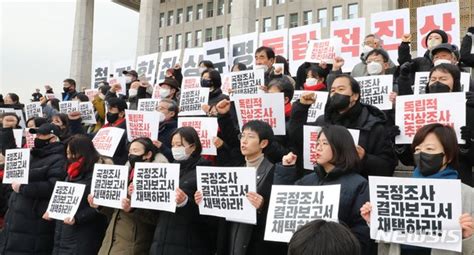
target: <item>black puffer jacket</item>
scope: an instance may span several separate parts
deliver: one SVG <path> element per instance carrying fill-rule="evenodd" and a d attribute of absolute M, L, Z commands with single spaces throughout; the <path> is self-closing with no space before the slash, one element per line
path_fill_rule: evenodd
<path fill-rule="evenodd" d="M 392 148 L 392 144 L 385 126 L 386 120 L 384 113 L 377 108 L 372 106 L 360 103 L 356 103 L 349 111 L 341 115 L 335 115 L 327 112 L 316 120 L 316 122 L 306 123 L 309 105 L 304 105 L 297 101 L 293 105 L 289 126 L 290 139 L 295 142 L 300 151 L 303 151 L 303 125 L 327 126 L 328 125 L 340 125 L 350 129 L 355 129 L 360 130 L 359 142 L 358 143 L 365 151 L 365 155 L 362 160 L 361 175 L 365 177 L 369 175 L 386 176 L 392 176 L 396 165 L 395 155 Z M 298 155 L 301 160 L 304 155 Z"/>
<path fill-rule="evenodd" d="M 20 193 L 13 192 L 9 201 L 9 209 L 5 218 L 5 226 L 0 238 L 0 249 L 1 253 L 6 255 L 11 254 L 19 255 L 34 254 L 51 254 L 53 247 L 55 222 L 43 220 L 42 217 L 46 210 L 56 181 L 64 179 L 66 175 L 65 167 L 66 163 L 64 144 L 55 142 L 48 145 L 40 149 L 32 149 L 31 154 L 29 176 L 29 184 L 20 186 Z"/>
<path fill-rule="evenodd" d="M 82 173 L 74 179 L 67 178 L 66 181 L 73 183 L 86 185 L 82 199 L 77 212 L 74 217 L 75 221 L 75 225 L 68 225 L 61 221 L 56 221 L 55 239 L 53 253 L 58 255 L 67 254 L 83 255 L 96 254 L 100 248 L 107 226 L 107 217 L 89 206 L 87 199 L 88 194 L 90 194 L 93 169 L 88 172 Z"/>
<path fill-rule="evenodd" d="M 357 238 L 361 244 L 362 254 L 370 254 L 371 245 L 369 227 L 360 215 L 360 209 L 365 202 L 369 201 L 369 194 L 368 181 L 363 178 L 352 170 L 345 170 L 336 167 L 327 174 L 321 166 L 316 166 L 314 172 L 309 174 L 298 180 L 297 181 L 296 166 L 284 166 L 278 163 L 275 168 L 274 184 L 279 185 L 291 185 L 316 186 L 341 184 L 339 207 L 338 219 L 346 224 Z"/>
<path fill-rule="evenodd" d="M 150 251 L 150 254 L 169 255 L 173 255 L 178 254 L 183 255 L 187 254 L 202 255 L 207 255 L 214 254 L 215 247 L 217 220 L 212 217 L 199 215 L 199 211 L 198 207 L 194 202 L 194 194 L 197 190 L 196 173 L 196 166 L 201 166 L 210 165 L 210 162 L 205 160 L 199 156 L 194 156 L 185 161 L 175 161 L 175 163 L 180 163 L 180 179 L 179 188 L 183 190 L 188 196 L 188 200 L 185 206 L 181 207 L 177 207 L 175 213 L 160 211 L 158 218 L 159 218 Z"/>

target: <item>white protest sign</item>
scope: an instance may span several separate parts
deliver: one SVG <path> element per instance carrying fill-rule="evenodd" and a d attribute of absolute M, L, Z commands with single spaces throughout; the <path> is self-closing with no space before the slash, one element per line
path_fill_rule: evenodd
<path fill-rule="evenodd" d="M 341 38 L 342 42 L 341 47 L 341 56 L 345 61 L 342 67 L 342 72 L 351 72 L 355 65 L 361 62 L 360 58 L 361 52 L 361 45 L 363 41 L 364 36 L 366 35 L 365 30 L 365 18 L 358 18 L 356 19 L 340 20 L 336 21 L 332 21 L 330 27 L 330 37 L 337 37 Z"/>
<path fill-rule="evenodd" d="M 229 41 L 229 62 L 231 66 L 235 64 L 240 63 L 246 65 L 247 69 L 252 69 L 255 63 L 255 51 L 258 46 L 258 35 L 257 31 L 252 33 L 249 33 L 231 37 Z"/>
<path fill-rule="evenodd" d="M 270 31 L 262 33 L 259 34 L 259 46 L 264 46 L 272 48 L 275 54 L 276 55 L 280 55 L 286 58 L 288 57 L 288 29 L 279 29 L 281 30 Z"/>
<path fill-rule="evenodd" d="M 203 104 L 208 104 L 209 96 L 209 88 L 196 88 L 192 89 L 189 89 L 181 91 L 180 100 L 180 111 L 178 115 L 181 116 L 204 115 L 206 114 L 201 108 Z"/>
<path fill-rule="evenodd" d="M 157 111 L 149 112 L 145 111 L 125 110 L 126 120 L 127 133 L 128 141 L 132 141 L 137 138 L 144 137 L 150 138 L 152 140 L 158 140 L 159 122 L 159 114 Z"/>
<path fill-rule="evenodd" d="M 25 109 L 26 118 L 27 120 L 34 117 L 43 117 L 43 113 L 42 109 L 41 104 L 40 102 L 31 102 L 33 103 L 26 104 Z"/>
<path fill-rule="evenodd" d="M 36 134 L 32 134 L 29 132 L 29 128 L 26 128 L 23 133 L 25 137 L 26 142 L 25 143 L 25 147 L 28 148 L 34 148 L 34 139 L 36 138 Z M 17 147 L 19 147 L 18 144 Z"/>
<path fill-rule="evenodd" d="M 409 7 L 404 9 L 393 10 L 381 12 L 371 14 L 371 33 L 377 35 L 383 42 L 383 49 L 386 50 L 389 55 L 391 60 L 398 60 L 398 48 L 400 44 L 400 38 L 405 34 L 410 33 L 410 18 Z"/>
<path fill-rule="evenodd" d="M 325 107 L 328 98 L 329 92 L 319 91 L 311 91 L 312 94 L 313 92 L 316 96 L 316 100 L 310 107 L 308 111 L 308 115 L 306 123 L 307 122 L 315 122 L 319 116 L 325 115 L 324 114 Z M 300 99 L 301 95 L 304 91 L 300 90 L 296 90 L 292 99 L 292 103 Z"/>
<path fill-rule="evenodd" d="M 413 178 L 379 177 L 369 176 L 369 184 L 370 200 L 372 207 L 370 222 L 370 231 L 371 239 L 392 243 L 397 243 L 408 245 L 461 252 L 462 248 L 462 237 L 459 219 L 462 213 L 461 188 L 461 180 Z"/>
<path fill-rule="evenodd" d="M 204 59 L 212 62 L 216 70 L 218 70 L 222 74 L 228 72 L 228 68 L 229 64 L 228 61 L 229 57 L 228 50 L 228 38 L 223 38 L 225 39 L 216 40 L 208 42 L 203 42 L 204 54 Z"/>
<path fill-rule="evenodd" d="M 199 76 L 193 76 L 189 77 L 184 77 L 182 81 L 181 88 L 181 90 L 189 89 L 194 88 L 200 88 L 201 77 Z"/>
<path fill-rule="evenodd" d="M 305 62 L 318 63 L 324 62 L 329 64 L 333 63 L 334 58 L 341 55 L 341 46 L 342 42 L 340 37 L 333 37 L 329 39 L 315 40 L 309 41 L 307 50 L 306 55 Z"/>
<path fill-rule="evenodd" d="M 240 129 L 248 122 L 252 120 L 261 120 L 269 124 L 272 128 L 275 135 L 285 135 L 286 133 L 284 105 L 284 97 L 283 93 L 264 93 L 266 94 L 250 95 L 236 95 L 234 99 Z"/>
<path fill-rule="evenodd" d="M 99 130 L 95 136 L 92 141 L 96 149 L 101 155 L 109 157 L 113 157 L 118 146 L 125 131 L 124 129 L 113 127 L 106 127 Z"/>
<path fill-rule="evenodd" d="M 107 81 L 110 73 L 110 61 L 100 61 L 102 62 L 98 62 L 94 63 L 94 66 L 92 72 L 92 83 L 91 81 L 92 87 L 90 88 L 94 89 L 98 88 L 100 83 L 105 82 Z"/>
<path fill-rule="evenodd" d="M 145 76 L 147 81 L 151 84 L 153 84 L 156 76 L 158 57 L 158 53 L 153 53 L 151 54 L 139 56 L 137 57 L 135 69 L 138 74 L 138 78 L 139 77 Z"/>
<path fill-rule="evenodd" d="M 233 73 L 227 73 L 225 74 L 221 74 L 221 83 L 222 81 L 221 89 L 223 94 L 228 95 L 229 95 L 229 91 L 232 90 L 232 81 L 231 74 Z"/>
<path fill-rule="evenodd" d="M 60 104 L 59 105 L 60 113 L 67 114 L 73 112 L 78 112 L 79 110 L 79 102 L 77 101 L 62 101 L 58 103 Z"/>
<path fill-rule="evenodd" d="M 414 95 L 418 95 L 427 93 L 426 92 L 425 89 L 429 82 L 429 72 L 416 72 L 415 75 L 413 89 Z"/>
<path fill-rule="evenodd" d="M 91 102 L 80 102 L 79 105 L 79 110 L 81 114 L 82 123 L 87 124 L 95 124 L 97 123 L 96 120 L 93 106 Z"/>
<path fill-rule="evenodd" d="M 98 94 L 98 90 L 96 89 L 85 89 L 84 94 L 90 99 L 88 100 L 92 102 L 97 94 Z"/>
<path fill-rule="evenodd" d="M 289 57 L 288 61 L 290 66 L 290 73 L 296 74 L 297 70 L 301 64 L 305 63 L 305 59 L 309 41 L 314 40 L 321 39 L 321 23 L 310 24 L 310 25 L 294 27 L 289 29 L 288 33 L 289 53 Z"/>
<path fill-rule="evenodd" d="M 165 78 L 166 70 L 173 68 L 176 64 L 180 63 L 181 50 L 180 49 L 172 51 L 162 52 L 160 58 L 157 76 L 157 81 L 160 82 L 164 80 Z"/>
<path fill-rule="evenodd" d="M 7 149 L 5 152 L 5 160 L 4 169 L 3 184 L 10 184 L 15 181 L 21 184 L 28 184 L 29 171 L 30 159 L 30 149 Z"/>
<path fill-rule="evenodd" d="M 305 125 L 303 127 L 303 136 L 304 134 L 303 143 L 303 161 L 304 169 L 309 170 L 314 170 L 314 166 L 316 163 L 316 154 L 317 142 L 319 134 L 321 131 L 321 127 L 317 126 L 313 126 Z"/>
<path fill-rule="evenodd" d="M 199 78 L 201 74 L 199 71 L 199 64 L 204 58 L 204 48 L 185 48 L 184 51 L 183 55 L 183 59 L 182 72 L 183 78 L 188 77 L 193 77 L 198 76 Z"/>
<path fill-rule="evenodd" d="M 461 91 L 466 92 L 468 92 L 470 90 L 470 86 L 471 74 L 466 72 L 461 72 L 460 82 L 461 84 Z"/>
<path fill-rule="evenodd" d="M 260 86 L 265 86 L 264 75 L 264 69 L 257 69 L 255 70 L 250 70 L 235 72 L 230 73 L 231 80 L 232 98 L 237 95 L 241 95 L 256 94 L 262 93 Z"/>
<path fill-rule="evenodd" d="M 241 221 L 247 223 L 256 224 L 256 208 L 254 208 L 246 196 L 247 192 L 256 192 L 256 169 L 249 167 L 207 167 L 197 166 L 196 170 L 197 178 L 197 189 L 202 192 L 203 199 L 199 206 L 199 211 L 201 215 L 208 215 L 227 218 L 230 218 L 234 221 Z"/>
<path fill-rule="evenodd" d="M 202 147 L 202 151 L 201 155 L 217 155 L 217 150 L 212 140 L 217 136 L 218 129 L 218 125 L 217 118 L 205 117 L 179 117 L 178 120 L 178 128 L 183 127 L 193 127 L 198 134 L 201 142 Z"/>
<path fill-rule="evenodd" d="M 22 128 L 18 128 L 20 129 L 13 129 L 13 133 L 15 141 L 17 148 L 22 148 L 22 142 L 23 134 L 24 132 Z"/>
<path fill-rule="evenodd" d="M 461 92 L 453 93 L 438 93 L 419 95 L 414 95 L 398 96 L 396 101 L 395 124 L 400 127 L 401 134 L 395 138 L 396 144 L 411 144 L 414 136 L 420 128 L 428 124 L 435 123 L 439 123 L 453 127 L 456 133 L 458 139 L 458 143 L 463 144 L 466 142 L 461 139 L 460 128 L 466 125 L 466 103 L 465 93 Z"/>
<path fill-rule="evenodd" d="M 123 60 L 117 61 L 112 63 L 113 69 L 112 73 L 114 78 L 125 81 L 124 80 L 125 74 L 124 76 L 123 71 L 129 71 L 135 68 L 135 59 L 129 59 L 127 60 Z"/>
<path fill-rule="evenodd" d="M 55 94 L 50 93 L 46 93 L 45 96 L 48 100 L 50 100 L 56 98 Z"/>
<path fill-rule="evenodd" d="M 150 98 L 140 98 L 142 99 L 138 99 L 138 103 L 137 110 L 140 111 L 147 111 L 152 112 L 157 111 L 159 105 L 160 99 Z"/>
<path fill-rule="evenodd" d="M 392 91 L 393 87 L 393 75 L 373 75 L 375 76 L 356 77 L 355 79 L 359 82 L 361 94 L 360 102 L 377 107 L 381 110 L 388 110 L 392 109 L 393 105 L 391 101 L 389 100 L 389 96 Z"/>
<path fill-rule="evenodd" d="M 444 31 L 448 34 L 448 43 L 454 44 L 460 46 L 460 27 L 459 6 L 459 2 L 449 2 L 451 3 L 446 3 L 434 5 L 430 5 L 417 8 L 417 56 L 422 58 L 427 49 L 426 38 L 429 32 L 436 29 L 440 29 Z"/>
<path fill-rule="evenodd" d="M 289 242 L 291 238 L 296 231 L 307 223 L 314 220 L 321 219 L 336 221 L 338 220 L 339 202 L 341 185 L 307 186 L 283 185 L 273 185 L 269 205 L 265 230 L 265 235 L 264 240 L 282 242 Z"/>
<path fill-rule="evenodd" d="M 128 172 L 129 170 L 127 166 L 116 165 L 100 164 L 94 164 L 94 171 L 91 186 L 91 194 L 93 194 L 94 200 L 94 204 L 109 207 L 115 208 L 122 209 L 122 199 L 127 198 L 128 178 Z"/>
<path fill-rule="evenodd" d="M 49 218 L 60 220 L 62 221 L 67 218 L 73 219 L 78 209 L 85 191 L 86 184 L 80 184 L 68 182 L 56 181 L 54 189 L 52 195 L 49 202 L 47 210 Z"/>
<path fill-rule="evenodd" d="M 131 206 L 134 208 L 140 208 L 172 212 L 174 213 L 176 209 L 176 194 L 175 190 L 179 187 L 180 164 L 150 163 L 140 163 L 135 164 L 133 179 L 134 190 L 131 197 Z"/>
<path fill-rule="evenodd" d="M 154 86 L 153 84 L 153 88 L 152 99 L 157 99 L 161 100 L 160 91 L 160 86 L 159 84 L 155 84 Z"/>

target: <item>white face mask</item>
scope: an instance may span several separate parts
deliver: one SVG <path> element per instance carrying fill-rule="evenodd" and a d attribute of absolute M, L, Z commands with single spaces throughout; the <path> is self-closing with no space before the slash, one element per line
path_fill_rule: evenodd
<path fill-rule="evenodd" d="M 437 66 L 441 64 L 451 64 L 453 63 L 449 60 L 443 59 L 437 59 L 437 60 L 433 62 L 434 66 Z"/>
<path fill-rule="evenodd" d="M 430 39 L 432 40 L 428 40 L 428 48 L 431 49 L 437 46 L 442 43 L 442 41 L 437 39 Z"/>
<path fill-rule="evenodd" d="M 363 48 L 363 53 L 366 54 L 373 50 L 374 48 L 371 47 L 367 45 L 364 45 Z"/>
<path fill-rule="evenodd" d="M 159 93 L 161 98 L 165 98 L 169 96 L 170 94 L 170 89 L 166 89 L 160 88 Z"/>
<path fill-rule="evenodd" d="M 125 79 L 126 83 L 130 83 L 132 80 L 133 79 L 129 76 L 126 76 Z"/>
<path fill-rule="evenodd" d="M 307 78 L 305 84 L 311 86 L 317 84 L 317 81 L 319 81 L 315 78 Z"/>
<path fill-rule="evenodd" d="M 268 66 L 266 65 L 255 65 L 254 68 L 254 70 L 263 69 L 265 73 L 266 72 L 268 71 Z"/>
<path fill-rule="evenodd" d="M 373 61 L 367 64 L 367 70 L 368 74 L 373 75 L 377 75 L 382 73 L 383 69 L 383 68 L 382 64 Z"/>
<path fill-rule="evenodd" d="M 137 89 L 129 89 L 129 96 L 132 97 L 136 97 L 138 92 Z"/>
<path fill-rule="evenodd" d="M 205 67 L 199 67 L 199 74 L 201 74 L 208 68 Z"/>
<path fill-rule="evenodd" d="M 184 146 L 181 146 L 177 147 L 173 147 L 172 149 L 172 153 L 173 157 L 176 161 L 180 161 L 187 160 L 189 158 L 189 154 L 188 156 L 185 151 L 185 147 Z"/>
<path fill-rule="evenodd" d="M 165 121 L 166 118 L 164 114 L 163 113 L 158 111 L 159 118 L 159 122 L 162 123 L 164 121 Z"/>

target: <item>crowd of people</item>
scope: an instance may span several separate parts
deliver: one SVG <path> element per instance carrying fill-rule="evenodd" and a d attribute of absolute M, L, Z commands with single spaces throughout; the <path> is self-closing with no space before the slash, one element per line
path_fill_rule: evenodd
<path fill-rule="evenodd" d="M 28 184 L 4 184 L 0 190 L 0 213 L 2 230 L 0 234 L 0 254 L 229 254 L 233 255 L 272 254 L 308 255 L 313 254 L 452 254 L 445 251 L 391 243 L 378 243 L 370 239 L 370 217 L 372 209 L 369 196 L 368 176 L 392 176 L 399 162 L 414 167 L 412 178 L 460 179 L 462 183 L 462 215 L 459 221 L 462 232 L 462 254 L 474 254 L 474 200 L 472 172 L 474 161 L 474 83 L 472 79 L 466 97 L 466 125 L 461 128 L 461 137 L 466 143 L 460 145 L 452 127 L 435 123 L 424 126 L 418 130 L 411 145 L 397 145 L 394 138 L 400 134 L 400 127 L 395 125 L 395 104 L 397 96 L 412 95 L 415 72 L 429 71 L 426 93 L 442 93 L 461 92 L 460 77 L 465 68 L 474 67 L 473 41 L 474 27 L 470 27 L 459 48 L 449 43 L 447 34 L 441 30 L 433 30 L 426 37 L 427 50 L 423 57 L 413 58 L 410 53 L 410 35 L 404 35 L 398 49 L 399 59 L 390 59 L 381 40 L 373 33 L 365 37 L 360 63 L 349 73 L 343 73 L 344 58 L 337 56 L 332 63 L 303 63 L 294 75 L 290 74 L 286 58 L 275 55 L 272 48 L 261 46 L 255 52 L 255 66 L 265 69 L 265 84 L 260 89 L 267 93 L 284 93 L 286 135 L 275 135 L 269 124 L 255 118 L 239 128 L 235 104 L 227 95 L 233 91 L 222 91 L 221 75 L 209 60 L 200 61 L 201 87 L 209 88 L 209 102 L 201 107 L 207 115 L 218 118 L 219 131 L 213 142 L 217 150 L 217 156 L 202 155 L 202 145 L 198 134 L 193 127 L 177 127 L 180 87 L 183 77 L 179 64 L 167 70 L 165 79 L 159 85 L 160 102 L 156 110 L 160 115 L 158 141 L 144 136 L 129 142 L 125 131 L 112 158 L 99 155 L 91 140 L 100 129 L 108 127 L 126 129 L 125 109 L 137 109 L 138 99 L 152 97 L 153 87 L 133 70 L 123 71 L 127 84 L 102 82 L 92 100 L 97 124 L 82 124 L 80 112 L 59 113 L 59 101 L 90 101 L 87 95 L 78 91 L 74 79 L 64 79 L 62 98 L 46 97 L 54 92 L 47 86 L 44 96 L 38 88 L 30 100 L 41 104 L 43 115 L 25 120 L 25 126 L 36 136 L 31 154 Z M 180 163 L 179 187 L 176 191 L 176 213 L 130 207 L 130 195 L 135 191 L 132 184 L 128 190 L 129 196 L 122 200 L 122 210 L 97 205 L 90 193 L 94 164 L 128 165 L 131 174 L 137 162 Z M 341 186 L 338 223 L 316 220 L 300 228 L 293 236 L 289 244 L 263 240 L 272 184 L 319 186 L 337 184 Z M 247 193 L 248 200 L 257 210 L 256 225 L 227 221 L 222 218 L 200 215 L 199 207 L 204 195 L 197 189 L 196 166 L 244 166 L 256 168 L 256 191 Z M 51 219 L 46 211 L 56 180 L 85 184 L 86 189 L 76 215 L 63 221 Z M 393 74 L 392 110 L 382 110 L 361 102 L 361 87 L 354 77 Z M 0 163 L 3 170 L 6 150 L 25 146 L 26 140 L 17 145 L 12 129 L 18 128 L 25 115 L 7 111 L 1 114 L 0 145 Z M 303 169 L 303 125 L 322 126 L 318 135 L 314 171 Z M 329 95 L 323 114 L 314 122 L 307 122 L 309 108 L 317 100 L 314 91 L 328 91 Z M 7 93 L 1 98 L 0 107 L 24 111 L 24 106 L 16 93 Z M 360 130 L 359 143 L 355 144 L 348 129 Z M 237 63 L 230 67 L 230 72 L 244 71 L 247 66 Z M 305 90 L 298 101 L 291 103 L 295 90 Z M 285 64 L 284 73 L 274 66 L 275 62 Z"/>

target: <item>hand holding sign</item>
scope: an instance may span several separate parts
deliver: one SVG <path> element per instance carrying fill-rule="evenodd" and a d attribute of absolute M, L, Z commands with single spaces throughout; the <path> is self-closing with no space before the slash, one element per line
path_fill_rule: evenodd
<path fill-rule="evenodd" d="M 467 239 L 469 238 L 473 235 L 474 229 L 474 220 L 472 216 L 468 213 L 465 213 L 461 215 L 460 219 L 460 223 L 462 230 L 462 235 L 463 239 Z"/>
<path fill-rule="evenodd" d="M 65 218 L 63 222 L 65 223 L 63 224 L 69 225 L 73 225 L 75 224 L 75 220 L 74 217 L 69 217 Z"/>
<path fill-rule="evenodd" d="M 290 166 L 295 164 L 297 159 L 297 155 L 293 154 L 293 152 L 288 153 L 287 155 L 283 156 L 282 161 L 282 165 L 285 166 Z"/>
<path fill-rule="evenodd" d="M 127 213 L 131 211 L 132 209 L 131 205 L 130 200 L 129 198 L 123 198 L 121 202 L 123 203 L 121 204 L 122 206 L 123 211 L 127 212 Z"/>
<path fill-rule="evenodd" d="M 89 194 L 87 198 L 88 202 L 90 207 L 93 208 L 97 209 L 99 206 L 96 204 L 94 204 L 94 198 L 93 194 Z"/>
<path fill-rule="evenodd" d="M 365 157 L 366 153 L 364 148 L 358 145 L 356 145 L 356 150 L 360 159 L 362 160 Z"/>
<path fill-rule="evenodd" d="M 196 191 L 194 195 L 194 199 L 197 206 L 198 205 L 202 202 L 203 198 L 202 192 L 200 191 Z"/>
<path fill-rule="evenodd" d="M 15 181 L 13 181 L 11 185 L 14 192 L 19 193 L 21 185 L 19 182 Z"/>
<path fill-rule="evenodd" d="M 246 196 L 252 205 L 253 206 L 257 209 L 259 209 L 263 206 L 264 202 L 264 197 L 255 192 L 248 192 Z"/>
<path fill-rule="evenodd" d="M 179 188 L 177 188 L 176 191 L 176 203 L 177 205 L 181 205 L 187 198 L 187 196 L 185 192 Z"/>
<path fill-rule="evenodd" d="M 370 202 L 366 202 L 360 209 L 360 213 L 362 217 L 367 223 L 368 224 L 370 224 L 370 220 L 372 208 L 372 206 Z"/>

